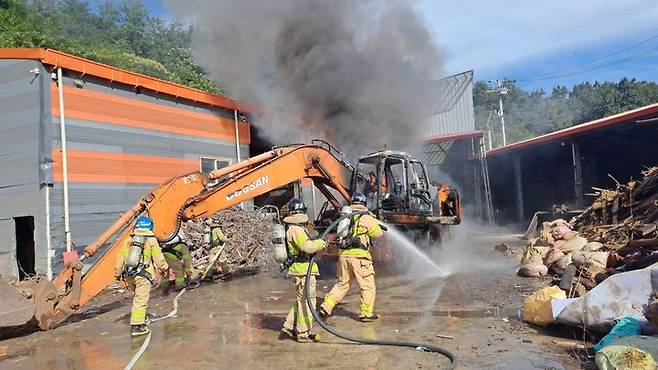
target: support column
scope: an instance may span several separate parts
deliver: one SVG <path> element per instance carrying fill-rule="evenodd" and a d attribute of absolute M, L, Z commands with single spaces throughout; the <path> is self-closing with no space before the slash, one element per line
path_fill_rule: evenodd
<path fill-rule="evenodd" d="M 234 109 L 234 120 L 235 130 L 236 150 L 236 156 L 237 162 L 235 163 L 239 163 L 241 160 L 240 145 L 239 126 L 238 111 Z"/>
<path fill-rule="evenodd" d="M 524 209 L 523 194 L 522 171 L 521 163 L 521 159 L 518 155 L 513 158 L 514 175 L 515 183 L 515 192 L 517 220 L 520 224 L 525 221 Z"/>
<path fill-rule="evenodd" d="M 572 141 L 571 145 L 572 149 L 572 153 L 574 176 L 574 188 L 576 204 L 577 209 L 583 209 L 584 205 L 583 183 L 582 176 L 582 170 L 580 148 L 578 143 Z"/>
<path fill-rule="evenodd" d="M 62 69 L 57 67 L 57 78 L 58 92 L 60 124 L 61 148 L 62 152 L 63 190 L 64 202 L 64 228 L 67 253 L 72 251 L 72 242 L 70 226 L 69 203 L 68 171 L 67 158 L 67 143 L 66 130 L 64 105 L 63 86 Z"/>
<path fill-rule="evenodd" d="M 240 143 L 239 129 L 238 114 L 238 110 L 234 110 L 234 119 L 235 129 L 236 151 L 236 163 L 237 163 L 241 162 Z M 242 201 L 239 205 L 241 209 L 245 210 L 244 203 Z"/>

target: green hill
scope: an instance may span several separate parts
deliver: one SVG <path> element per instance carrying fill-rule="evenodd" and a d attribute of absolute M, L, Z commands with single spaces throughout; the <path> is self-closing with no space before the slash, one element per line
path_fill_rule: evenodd
<path fill-rule="evenodd" d="M 42 47 L 51 48 L 124 69 L 214 93 L 225 93 L 209 79 L 192 55 L 192 28 L 180 24 L 168 22 L 150 15 L 140 0 L 118 1 L 106 1 L 93 8 L 88 2 L 79 0 L 0 0 L 0 47 Z"/>

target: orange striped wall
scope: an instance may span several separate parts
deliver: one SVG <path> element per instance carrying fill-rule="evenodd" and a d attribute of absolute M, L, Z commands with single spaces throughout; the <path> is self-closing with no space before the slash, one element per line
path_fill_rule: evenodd
<path fill-rule="evenodd" d="M 172 177 L 199 170 L 199 161 L 185 159 L 131 154 L 74 150 L 67 151 L 69 179 L 70 182 L 119 183 L 158 184 Z M 54 149 L 52 153 L 53 159 L 53 173 L 54 181 L 63 182 L 62 163 L 62 154 L 60 149 Z"/>
<path fill-rule="evenodd" d="M 233 120 L 207 113 L 197 112 L 142 101 L 113 95 L 88 89 L 64 86 L 64 104 L 65 116 L 71 118 L 106 123 L 152 130 L 235 142 L 235 125 Z M 52 113 L 56 118 L 59 114 L 58 87 L 54 82 L 51 86 L 52 106 Z M 244 144 L 250 144 L 250 130 L 248 124 L 241 122 L 239 126 L 240 142 Z"/>

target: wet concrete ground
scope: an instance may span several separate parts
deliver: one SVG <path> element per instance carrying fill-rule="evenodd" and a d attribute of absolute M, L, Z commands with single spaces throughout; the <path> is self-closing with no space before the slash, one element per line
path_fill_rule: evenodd
<path fill-rule="evenodd" d="M 451 275 L 428 277 L 423 263 L 413 269 L 416 273 L 399 276 L 378 276 L 378 292 L 376 308 L 383 317 L 382 321 L 366 324 L 356 320 L 358 312 L 358 290 L 353 289 L 329 323 L 346 334 L 375 339 L 422 341 L 444 347 L 457 355 L 460 369 L 577 369 L 581 367 L 572 353 L 573 343 L 557 345 L 555 338 L 543 334 L 519 321 L 518 312 L 524 297 L 546 283 L 539 280 L 520 278 L 515 275 L 517 260 L 494 251 L 493 246 L 499 242 L 520 245 L 518 237 L 491 230 L 485 232 L 466 227 L 443 243 L 443 249 L 433 257 Z M 412 369 L 447 368 L 447 360 L 441 356 L 404 348 L 356 345 L 332 336 L 318 328 L 322 343 L 304 344 L 278 339 L 281 325 L 293 300 L 289 279 L 276 271 L 268 271 L 256 276 L 248 276 L 221 283 L 203 285 L 200 289 L 187 292 L 181 297 L 178 317 L 152 324 L 153 335 L 150 346 L 137 364 L 138 369 L 160 368 L 295 369 L 312 368 L 335 369 Z M 143 339 L 131 339 L 128 334 L 128 314 L 131 301 L 127 294 L 107 291 L 76 317 L 54 330 L 0 341 L 0 369 L 119 369 L 124 367 L 142 343 Z M 172 308 L 173 293 L 166 297 L 156 293 L 151 301 L 150 314 L 166 315 Z M 328 292 L 334 281 L 328 277 L 318 283 L 319 297 Z"/>

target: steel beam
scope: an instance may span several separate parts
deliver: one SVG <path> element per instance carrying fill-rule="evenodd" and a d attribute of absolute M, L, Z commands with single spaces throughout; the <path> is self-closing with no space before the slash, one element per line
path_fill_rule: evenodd
<path fill-rule="evenodd" d="M 517 221 L 520 223 L 525 221 L 524 212 L 523 188 L 521 158 L 520 156 L 514 156 L 513 159 L 514 176 L 515 182 L 516 207 L 517 215 Z"/>
<path fill-rule="evenodd" d="M 584 198 L 583 189 L 582 170 L 580 148 L 577 142 L 571 142 L 574 177 L 574 192 L 576 204 L 577 209 L 582 209 L 584 206 Z"/>

